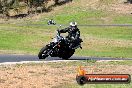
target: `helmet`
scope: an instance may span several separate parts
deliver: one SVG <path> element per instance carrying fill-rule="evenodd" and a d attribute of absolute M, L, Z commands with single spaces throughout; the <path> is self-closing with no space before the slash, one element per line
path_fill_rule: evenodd
<path fill-rule="evenodd" d="M 70 26 L 77 26 L 77 22 L 70 22 Z"/>

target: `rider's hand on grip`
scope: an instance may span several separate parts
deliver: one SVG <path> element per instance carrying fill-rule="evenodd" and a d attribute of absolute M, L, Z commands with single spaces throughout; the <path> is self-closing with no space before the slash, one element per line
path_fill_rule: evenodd
<path fill-rule="evenodd" d="M 58 28 L 57 32 L 60 33 L 60 30 Z"/>

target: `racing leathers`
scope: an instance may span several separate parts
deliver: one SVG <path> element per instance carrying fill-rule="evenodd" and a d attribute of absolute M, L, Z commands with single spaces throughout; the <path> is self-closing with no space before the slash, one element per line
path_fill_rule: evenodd
<path fill-rule="evenodd" d="M 79 42 L 80 38 L 80 33 L 79 29 L 75 26 L 76 27 L 70 27 L 72 26 L 68 27 L 64 29 L 59 30 L 60 33 L 64 33 L 68 32 L 68 36 L 66 36 L 66 39 L 71 43 L 69 47 L 72 48 L 79 44 L 80 40 Z"/>

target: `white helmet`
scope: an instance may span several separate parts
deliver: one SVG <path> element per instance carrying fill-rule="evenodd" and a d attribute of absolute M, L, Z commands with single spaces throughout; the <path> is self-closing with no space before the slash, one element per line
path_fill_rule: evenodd
<path fill-rule="evenodd" d="M 77 26 L 77 22 L 70 22 L 70 26 Z"/>

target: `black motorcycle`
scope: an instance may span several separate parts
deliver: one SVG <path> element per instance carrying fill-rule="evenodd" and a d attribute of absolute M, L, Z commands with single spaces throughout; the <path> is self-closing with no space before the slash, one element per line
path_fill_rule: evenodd
<path fill-rule="evenodd" d="M 81 38 L 79 38 L 79 40 L 78 44 L 73 44 L 76 46 L 72 47 L 69 47 L 71 43 L 68 39 L 60 35 L 60 33 L 57 29 L 57 33 L 56 37 L 53 38 L 52 42 L 51 42 L 41 49 L 38 55 L 39 59 L 44 59 L 49 56 L 54 57 L 59 57 L 66 60 L 68 59 L 74 54 L 75 50 L 76 49 L 80 47 L 82 50 L 81 43 L 82 42 L 83 42 Z"/>

